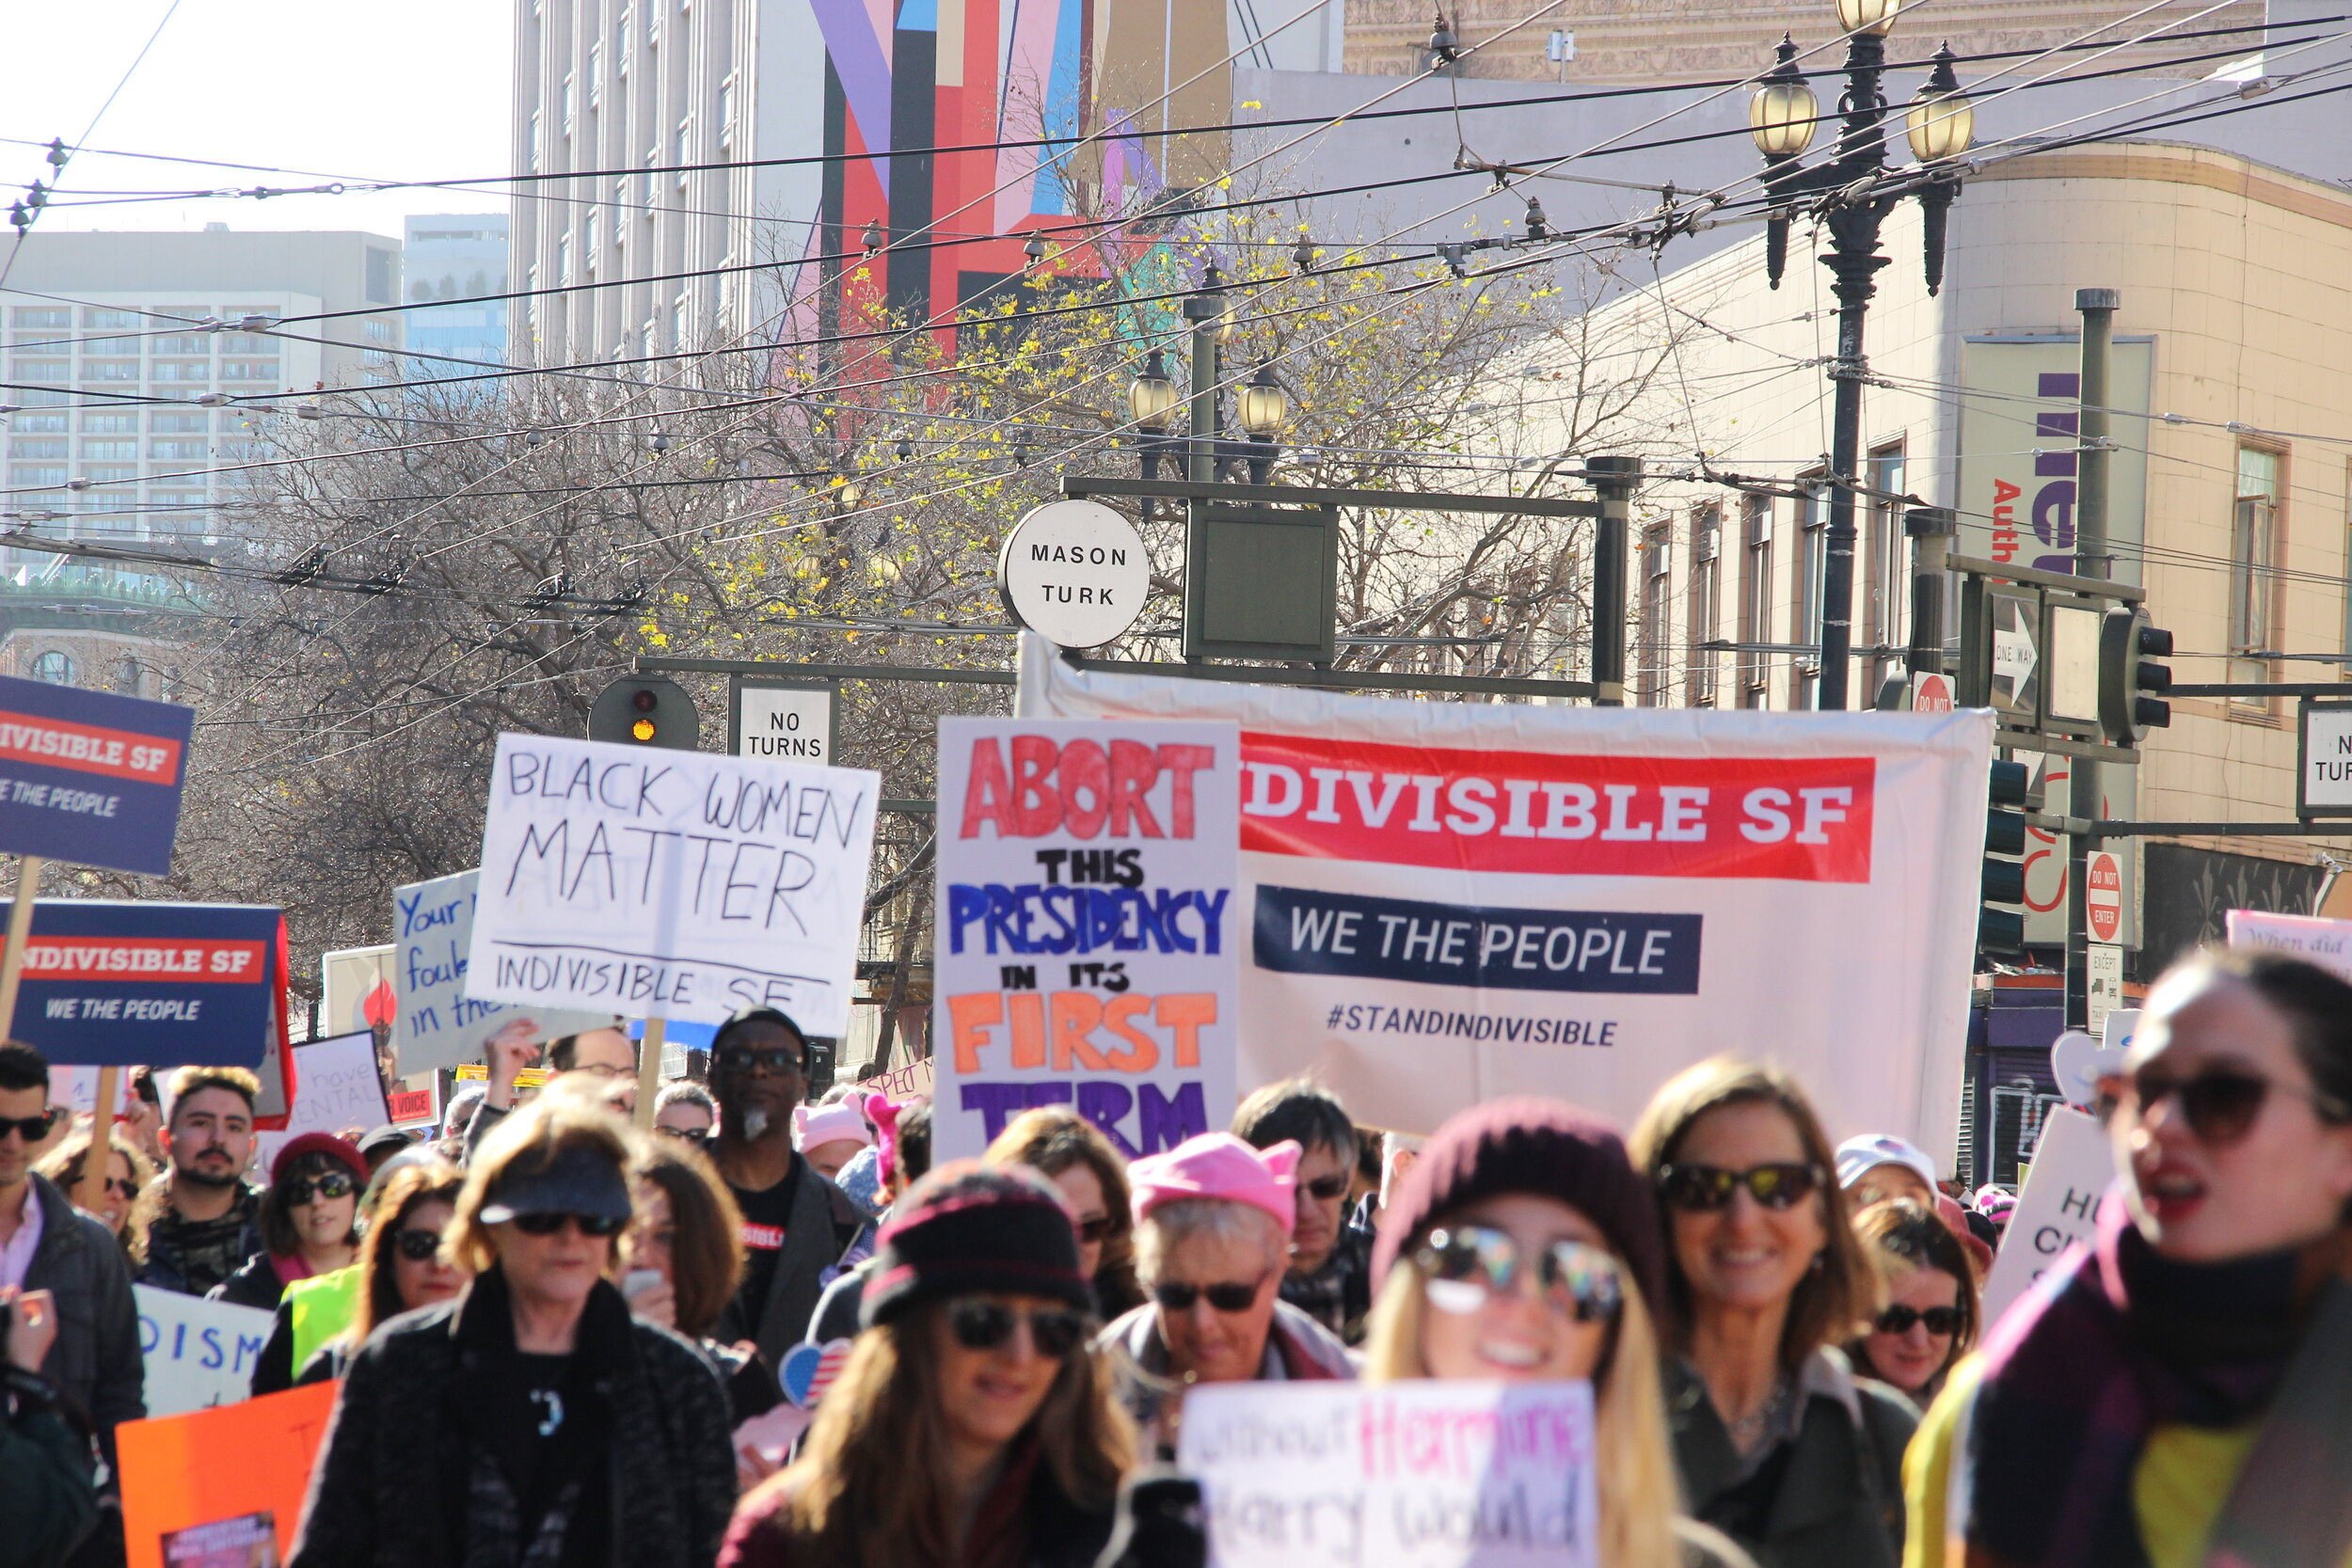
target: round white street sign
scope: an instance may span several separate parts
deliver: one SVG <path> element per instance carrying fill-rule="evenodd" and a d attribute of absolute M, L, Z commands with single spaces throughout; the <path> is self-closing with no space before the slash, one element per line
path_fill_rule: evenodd
<path fill-rule="evenodd" d="M 1142 612 L 1150 578 L 1150 560 L 1141 541 L 1127 520 L 1109 507 L 1091 500 L 1065 499 L 1046 503 L 1028 512 L 1007 535 L 998 562 L 998 589 L 1009 611 L 1022 625 L 1063 647 L 1090 648 L 1112 641 L 1128 631 Z"/>

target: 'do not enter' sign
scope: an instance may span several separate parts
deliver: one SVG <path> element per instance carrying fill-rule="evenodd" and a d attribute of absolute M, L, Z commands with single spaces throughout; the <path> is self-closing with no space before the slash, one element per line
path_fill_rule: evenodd
<path fill-rule="evenodd" d="M 1124 634 L 1141 614 L 1150 578 L 1150 560 L 1140 539 L 1126 519 L 1099 501 L 1064 499 L 1043 504 L 1025 514 L 1005 539 L 998 563 L 998 587 L 1009 610 L 1024 626 L 1064 647 L 1096 647 Z"/>

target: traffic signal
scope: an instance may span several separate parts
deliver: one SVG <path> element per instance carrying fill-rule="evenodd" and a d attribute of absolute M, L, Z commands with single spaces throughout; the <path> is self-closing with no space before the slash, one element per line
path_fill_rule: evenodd
<path fill-rule="evenodd" d="M 2099 683 L 2100 723 L 2110 739 L 2121 746 L 2139 741 L 2150 728 L 2169 727 L 2169 704 L 2147 693 L 2162 693 L 2171 689 L 2170 668 L 2150 659 L 2172 655 L 2173 634 L 2152 624 L 2143 606 L 2117 606 L 2106 612 L 2101 630 Z"/>
<path fill-rule="evenodd" d="M 622 677 L 604 689 L 593 704 L 588 723 L 588 736 L 591 740 L 686 750 L 699 749 L 700 715 L 689 692 L 664 676 L 638 674 Z"/>
<path fill-rule="evenodd" d="M 2026 764 L 1995 760 L 1991 765 L 1985 857 L 1982 863 L 1979 922 L 1977 945 L 1979 952 L 2016 954 L 2025 948 L 2025 871 L 2022 858 L 2026 846 L 2029 771 Z"/>

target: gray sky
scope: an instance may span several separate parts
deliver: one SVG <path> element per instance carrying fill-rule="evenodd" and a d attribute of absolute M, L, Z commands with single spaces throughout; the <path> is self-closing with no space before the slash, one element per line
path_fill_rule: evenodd
<path fill-rule="evenodd" d="M 232 186 L 317 184 L 335 178 L 411 179 L 470 178 L 508 171 L 512 6 L 505 0 L 405 0 L 398 6 L 348 0 L 183 0 L 87 140 L 95 147 L 319 171 L 324 180 L 84 153 L 72 159 L 42 229 L 186 230 L 219 221 L 240 230 L 366 230 L 397 238 L 405 214 L 504 211 L 505 187 L 230 199 L 181 199 L 71 206 L 104 191 L 181 192 Z M 8 91 L 0 94 L 0 137 L 77 142 L 170 6 L 170 0 L 4 0 L 0 11 L 11 63 Z M 50 173 L 41 149 L 0 142 L 0 208 Z"/>

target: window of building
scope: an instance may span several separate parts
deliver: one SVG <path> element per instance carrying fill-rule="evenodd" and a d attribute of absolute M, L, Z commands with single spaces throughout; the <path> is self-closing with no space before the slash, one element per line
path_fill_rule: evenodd
<path fill-rule="evenodd" d="M 533 109 L 529 120 L 528 138 L 528 167 L 534 172 L 540 171 L 543 164 L 543 123 L 540 112 Z"/>
<path fill-rule="evenodd" d="M 134 413 L 86 413 L 81 417 L 80 427 L 85 434 L 135 434 L 138 429 L 138 416 Z"/>
<path fill-rule="evenodd" d="M 278 353 L 278 342 L 265 334 L 227 334 L 220 339 L 220 351 L 225 354 L 239 355 L 271 355 Z"/>
<path fill-rule="evenodd" d="M 81 447 L 81 455 L 84 463 L 136 461 L 138 455 L 138 442 L 135 439 L 85 439 Z M 198 443 L 198 455 L 201 455 L 201 443 Z M 60 451 L 51 455 L 63 456 L 64 452 Z"/>
<path fill-rule="evenodd" d="M 389 249 L 368 247 L 365 256 L 365 297 L 370 303 L 389 305 L 396 301 L 395 282 L 396 253 Z"/>
<path fill-rule="evenodd" d="M 62 650 L 51 649 L 37 655 L 28 667 L 28 674 L 34 679 L 59 685 L 70 685 L 73 682 L 75 671 L 73 660 Z"/>
<path fill-rule="evenodd" d="M 203 432 L 209 428 L 209 416 L 202 414 L 159 413 L 151 416 L 150 427 L 152 432 L 167 434 Z M 117 428 L 135 429 L 136 424 L 133 422 Z M 135 421 L 135 416 L 125 416 Z"/>
<path fill-rule="evenodd" d="M 158 360 L 151 365 L 151 378 L 157 382 L 180 382 L 201 383 L 211 379 L 211 364 L 210 360 Z"/>
<path fill-rule="evenodd" d="M 721 83 L 718 100 L 719 138 L 723 155 L 731 152 L 735 142 L 736 89 L 735 77 L 729 76 Z"/>
<path fill-rule="evenodd" d="M 1742 498 L 1742 573 L 1738 638 L 1743 642 L 1759 644 L 1771 642 L 1774 607 L 1773 506 L 1769 497 L 1750 495 Z M 1753 648 L 1740 657 L 1740 706 L 1758 708 L 1769 706 L 1770 656 Z"/>
<path fill-rule="evenodd" d="M 521 311 L 526 337 L 535 342 L 538 334 L 540 271 L 538 264 L 534 262 L 526 271 L 526 285 Z"/>
<path fill-rule="evenodd" d="M 138 477 L 135 467 L 90 467 L 84 469 L 84 475 L 94 483 L 115 484 L 134 481 Z"/>
<path fill-rule="evenodd" d="M 365 336 L 370 341 L 380 344 L 389 344 L 393 338 L 393 327 L 391 322 L 378 318 L 365 318 L 362 325 Z"/>
<path fill-rule="evenodd" d="M 689 178 L 686 166 L 691 161 L 690 152 L 691 142 L 691 117 L 679 119 L 675 134 L 675 155 L 672 161 L 676 167 L 676 186 L 682 191 L 688 187 Z"/>
<path fill-rule="evenodd" d="M 585 270 L 590 276 L 595 276 L 600 248 L 601 216 L 599 208 L 592 207 L 585 214 L 583 236 Z"/>
<path fill-rule="evenodd" d="M 1638 704 L 1645 706 L 1661 706 L 1667 688 L 1667 663 L 1666 643 L 1671 623 L 1671 534 L 1667 527 L 1659 524 L 1644 531 L 1640 551 L 1642 593 L 1637 655 L 1636 684 Z"/>
<path fill-rule="evenodd" d="M 220 380 L 224 382 L 275 382 L 278 377 L 278 361 L 273 359 L 251 361 L 231 360 L 223 362 L 220 368 Z"/>
<path fill-rule="evenodd" d="M 137 310 L 96 308 L 86 308 L 82 314 L 82 326 L 86 329 L 117 330 L 133 330 L 143 325 L 140 314 Z"/>
<path fill-rule="evenodd" d="M 53 487 L 65 484 L 68 470 L 62 466 L 23 466 L 11 465 L 8 471 L 9 483 L 13 487 Z"/>
<path fill-rule="evenodd" d="M 1790 641 L 1812 650 L 1797 657 L 1791 693 L 1792 705 L 1803 711 L 1818 707 L 1824 592 L 1830 503 L 1825 475 L 1816 474 L 1799 478 L 1807 497 L 1799 506 L 1799 526 L 1794 580 L 1795 601 Z"/>
<path fill-rule="evenodd" d="M 573 135 L 575 124 L 575 79 L 568 71 L 562 80 L 559 92 L 559 119 L 562 135 L 568 139 Z"/>
<path fill-rule="evenodd" d="M 13 460 L 47 460 L 63 461 L 68 455 L 68 442 L 61 438 L 12 438 L 8 443 L 8 457 Z"/>
<path fill-rule="evenodd" d="M 649 147 L 644 156 L 645 171 L 643 176 L 643 203 L 648 221 L 652 217 L 657 200 L 659 179 L 657 171 L 660 163 L 660 155 L 659 147 Z"/>
<path fill-rule="evenodd" d="M 9 319 L 12 325 L 19 328 L 48 329 L 70 329 L 72 323 L 71 309 L 59 309 L 30 307 L 15 307 L 10 309 Z"/>
<path fill-rule="evenodd" d="M 624 7 L 618 14 L 616 32 L 615 71 L 617 78 L 624 80 L 628 78 L 633 52 L 633 35 L 634 20 L 631 8 Z"/>
<path fill-rule="evenodd" d="M 80 353 L 86 356 L 137 356 L 142 352 L 145 341 L 137 337 L 104 337 L 86 339 L 80 345 Z"/>
<path fill-rule="evenodd" d="M 152 341 L 152 353 L 163 356 L 209 356 L 213 349 L 213 342 L 207 336 L 199 334 L 163 336 Z"/>
<path fill-rule="evenodd" d="M 573 240 L 569 232 L 558 236 L 557 246 L 557 276 L 559 284 L 567 285 L 574 281 L 573 260 Z"/>
<path fill-rule="evenodd" d="M 587 96 L 588 107 L 592 112 L 600 109 L 603 85 L 603 46 L 600 40 L 591 44 L 587 59 Z"/>
<path fill-rule="evenodd" d="M 19 412 L 10 419 L 9 429 L 21 432 L 64 432 L 67 428 L 67 416 L 60 412 Z"/>
<path fill-rule="evenodd" d="M 1899 647 L 1907 641 L 1907 607 L 1908 546 L 1904 528 L 1905 503 L 1896 499 L 1906 492 L 1904 448 L 1899 441 L 1872 449 L 1868 457 L 1864 483 L 1874 494 L 1867 499 L 1866 593 L 1861 641 L 1874 647 Z M 1872 654 L 1863 660 L 1861 688 L 1854 697 L 1852 705 L 1867 706 L 1875 701 L 1880 685 L 1891 670 L 1901 666 L 1893 655 Z"/>
<path fill-rule="evenodd" d="M 199 460 L 207 456 L 207 443 L 200 439 L 165 439 L 150 441 L 150 459 L 182 462 Z M 108 443 L 133 449 L 116 454 L 124 457 L 135 456 L 135 443 Z M 89 444 L 86 443 L 85 454 L 94 456 Z"/>
<path fill-rule="evenodd" d="M 103 360 L 100 361 L 86 361 L 83 366 L 81 379 L 86 382 L 137 382 L 140 378 L 140 367 L 138 361 Z"/>
<path fill-rule="evenodd" d="M 628 210 L 627 182 L 625 178 L 614 181 L 612 188 L 612 207 L 615 213 L 612 236 L 612 244 L 617 252 L 625 249 L 629 226 L 626 220 Z"/>
<path fill-rule="evenodd" d="M 17 360 L 11 362 L 10 372 L 13 378 L 22 381 L 65 382 L 71 380 L 71 364 L 64 360 Z"/>
<path fill-rule="evenodd" d="M 1710 504 L 1693 514 L 1688 613 L 1691 648 L 1688 681 L 1688 702 L 1694 706 L 1715 706 L 1719 655 L 1701 645 L 1719 638 L 1722 507 Z"/>
<path fill-rule="evenodd" d="M 688 300 L 684 293 L 674 297 L 671 313 L 671 342 L 673 349 L 682 351 L 688 346 Z"/>
<path fill-rule="evenodd" d="M 2268 664 L 2248 656 L 2277 651 L 2275 614 L 2278 594 L 2277 567 L 2282 455 L 2277 451 L 2243 445 L 2238 449 L 2236 494 L 2233 522 L 2230 594 L 2231 681 L 2260 682 L 2271 679 Z M 2267 699 L 2246 699 L 2239 705 L 2267 710 Z"/>
<path fill-rule="evenodd" d="M 649 53 L 659 49 L 661 41 L 661 11 L 663 0 L 646 0 L 645 18 L 645 43 Z"/>

